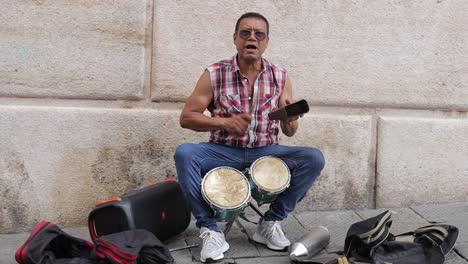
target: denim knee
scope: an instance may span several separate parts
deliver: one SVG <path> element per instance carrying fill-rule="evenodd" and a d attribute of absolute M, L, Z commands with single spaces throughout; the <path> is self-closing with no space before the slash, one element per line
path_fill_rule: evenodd
<path fill-rule="evenodd" d="M 174 156 L 174 158 L 176 162 L 184 161 L 188 159 L 193 158 L 194 155 L 192 154 L 195 149 L 196 145 L 197 144 L 189 143 L 183 143 L 177 147 Z"/>
<path fill-rule="evenodd" d="M 312 168 L 313 166 L 313 170 L 317 172 L 321 172 L 325 165 L 325 159 L 323 154 L 319 149 L 315 148 L 308 147 L 304 149 L 303 154 L 308 163 Z"/>

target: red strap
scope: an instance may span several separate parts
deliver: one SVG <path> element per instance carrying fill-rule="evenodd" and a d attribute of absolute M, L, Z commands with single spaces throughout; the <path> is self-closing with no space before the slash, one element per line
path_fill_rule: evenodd
<path fill-rule="evenodd" d="M 20 264 L 27 264 L 27 255 L 26 257 L 28 247 L 30 242 L 33 238 L 35 236 L 44 229 L 45 229 L 53 225 L 53 224 L 43 220 L 36 227 L 23 245 L 16 251 L 15 256 L 16 261 Z"/>

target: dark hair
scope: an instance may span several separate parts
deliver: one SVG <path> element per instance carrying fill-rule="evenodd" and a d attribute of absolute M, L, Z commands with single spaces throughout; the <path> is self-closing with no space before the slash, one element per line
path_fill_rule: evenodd
<path fill-rule="evenodd" d="M 244 14 L 237 20 L 235 28 L 235 33 L 237 33 L 239 29 L 239 25 L 242 19 L 247 18 L 255 18 L 260 19 L 266 22 L 267 28 L 267 36 L 269 33 L 269 23 L 267 19 L 262 15 L 258 13 L 254 12 L 249 12 Z"/>

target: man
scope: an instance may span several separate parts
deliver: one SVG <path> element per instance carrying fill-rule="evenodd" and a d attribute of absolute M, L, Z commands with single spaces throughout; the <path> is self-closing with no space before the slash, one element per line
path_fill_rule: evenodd
<path fill-rule="evenodd" d="M 238 54 L 230 59 L 209 65 L 200 78 L 192 94 L 188 99 L 180 117 L 180 126 L 196 131 L 211 131 L 210 142 L 197 144 L 183 144 L 178 147 L 175 154 L 176 167 L 179 181 L 190 205 L 203 239 L 203 246 L 201 252 L 201 261 L 222 259 L 229 247 L 213 216 L 213 210 L 205 201 L 201 193 L 201 178 L 211 169 L 222 166 L 232 167 L 241 170 L 248 167 L 257 159 L 264 156 L 272 156 L 282 159 L 288 166 L 291 172 L 290 187 L 279 195 L 259 223 L 253 238 L 256 242 L 264 244 L 270 249 L 281 250 L 289 246 L 290 242 L 284 235 L 280 224 L 295 207 L 298 202 L 303 198 L 324 167 L 324 159 L 322 153 L 317 149 L 306 147 L 291 147 L 278 145 L 279 126 L 286 136 L 293 137 L 298 127 L 298 116 L 280 121 L 269 120 L 268 113 L 293 102 L 291 83 L 284 69 L 262 58 L 269 41 L 269 23 L 265 17 L 257 13 L 246 13 L 239 18 L 236 24 L 233 39 Z M 210 117 L 202 114 L 207 108 L 211 113 Z"/>

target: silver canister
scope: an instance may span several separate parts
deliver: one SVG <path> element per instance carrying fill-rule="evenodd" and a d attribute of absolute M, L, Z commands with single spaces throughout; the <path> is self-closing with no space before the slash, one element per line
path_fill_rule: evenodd
<path fill-rule="evenodd" d="M 330 240 L 330 236 L 329 231 L 326 227 L 319 226 L 313 228 L 305 235 L 296 241 L 292 244 L 289 250 L 289 256 L 291 259 L 295 259 L 298 257 L 306 256 L 310 257 L 315 255 L 327 246 Z"/>

